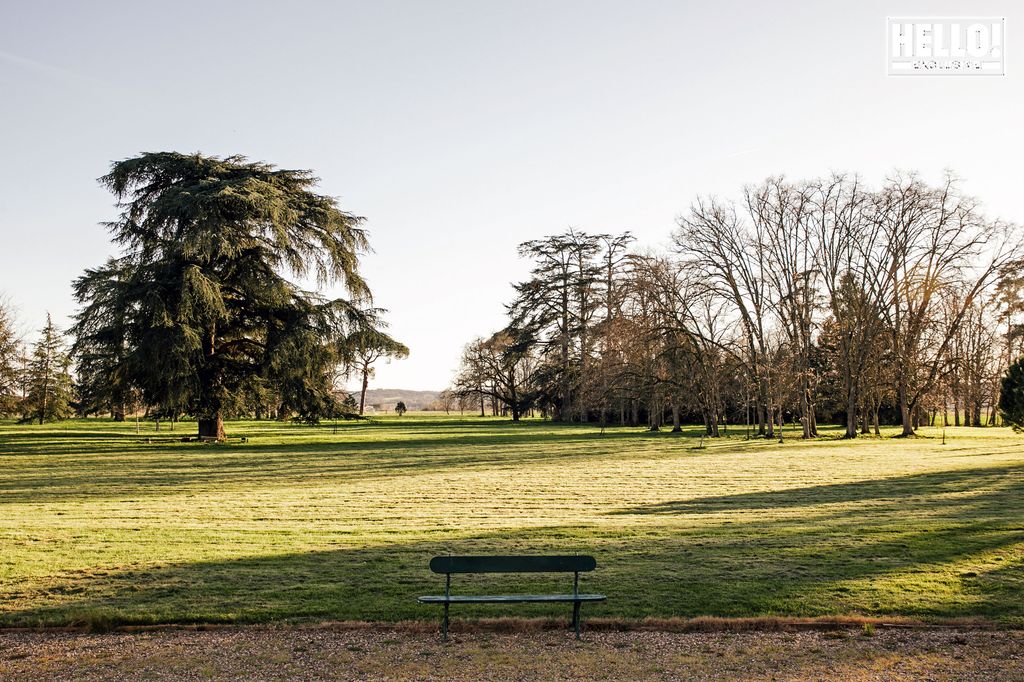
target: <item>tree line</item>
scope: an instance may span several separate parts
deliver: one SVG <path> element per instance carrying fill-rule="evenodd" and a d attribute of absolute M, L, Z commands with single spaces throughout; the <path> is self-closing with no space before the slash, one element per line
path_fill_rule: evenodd
<path fill-rule="evenodd" d="M 107 226 L 119 251 L 100 266 L 88 269 L 72 283 L 79 310 L 66 336 L 48 319 L 31 350 L 18 340 L 9 306 L 0 307 L 0 414 L 20 414 L 23 420 L 45 421 L 69 416 L 108 413 L 119 421 L 140 410 L 152 418 L 174 421 L 186 415 L 196 418 L 200 438 L 224 438 L 224 417 L 290 417 L 309 421 L 362 413 L 365 392 L 377 359 L 406 356 L 409 350 L 387 333 L 383 309 L 374 307 L 369 287 L 359 272 L 359 258 L 370 250 L 362 218 L 341 210 L 334 199 L 313 192 L 317 180 L 310 172 L 281 169 L 237 156 L 225 158 L 164 152 L 150 153 L 116 163 L 100 182 L 115 195 L 120 214 Z M 341 284 L 348 296 L 330 299 L 295 283 L 306 280 Z M 353 377 L 362 383 L 360 401 L 342 389 L 340 383 Z"/>
<path fill-rule="evenodd" d="M 699 196 L 677 220 L 667 253 L 638 249 L 631 234 L 590 234 L 576 230 L 520 244 L 519 253 L 533 265 L 528 279 L 515 284 L 506 327 L 467 344 L 449 395 L 516 420 L 526 413 L 539 413 L 557 420 L 679 427 L 686 419 L 703 423 L 708 436 L 717 436 L 731 424 L 772 439 L 788 422 L 805 437 L 815 437 L 820 420 L 844 424 L 846 437 L 878 431 L 881 423 L 898 423 L 906 436 L 923 424 L 936 422 L 979 426 L 996 422 L 1002 374 L 1024 351 L 1024 283 L 1018 227 L 986 217 L 977 201 L 964 193 L 953 174 L 932 186 L 914 174 L 895 174 L 873 189 L 856 176 L 837 175 L 805 182 L 774 178 L 744 188 L 738 200 Z"/>

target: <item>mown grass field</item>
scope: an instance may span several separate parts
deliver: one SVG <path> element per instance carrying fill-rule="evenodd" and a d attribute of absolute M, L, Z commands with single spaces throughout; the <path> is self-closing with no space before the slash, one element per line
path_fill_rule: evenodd
<path fill-rule="evenodd" d="M 0 423 L 0 625 L 70 624 L 106 620 L 123 623 L 434 619 L 439 610 L 416 604 L 415 596 L 441 591 L 443 580 L 426 569 L 430 556 L 444 553 L 593 553 L 600 567 L 582 580 L 583 590 L 608 593 L 608 603 L 584 607 L 584 616 L 624 617 L 893 615 L 930 620 L 976 616 L 1024 626 L 1024 438 L 1006 429 L 948 429 L 945 446 L 934 429 L 915 439 L 744 441 L 742 434 L 700 445 L 696 428 L 683 435 L 593 427 L 408 416 L 316 428 L 266 422 L 230 423 L 227 444 L 182 443 L 195 424 L 179 424 L 175 433 L 94 419 L 41 426 Z M 454 592 L 565 589 L 572 577 L 457 578 Z M 568 615 L 565 607 L 484 606 L 453 608 L 453 616 Z"/>

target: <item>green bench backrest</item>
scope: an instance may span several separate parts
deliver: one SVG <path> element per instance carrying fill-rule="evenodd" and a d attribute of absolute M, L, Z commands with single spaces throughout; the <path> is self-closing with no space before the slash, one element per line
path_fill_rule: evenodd
<path fill-rule="evenodd" d="M 429 568 L 435 573 L 443 574 L 464 573 L 515 573 L 538 572 L 584 572 L 593 571 L 596 567 L 596 560 L 591 556 L 438 556 L 431 559 Z"/>

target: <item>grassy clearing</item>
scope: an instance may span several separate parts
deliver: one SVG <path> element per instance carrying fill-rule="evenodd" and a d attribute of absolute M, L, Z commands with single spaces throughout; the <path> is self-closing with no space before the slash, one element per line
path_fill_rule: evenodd
<path fill-rule="evenodd" d="M 180 443 L 169 432 L 136 434 L 134 425 L 92 420 L 42 426 L 0 424 L 0 625 L 190 622 L 236 622 L 434 618 L 438 610 L 415 604 L 416 595 L 438 592 L 443 581 L 426 570 L 430 556 L 441 553 L 587 552 L 598 556 L 599 570 L 583 579 L 583 589 L 608 593 L 608 604 L 584 607 L 585 617 L 789 616 L 866 615 L 930 619 L 980 617 L 1024 625 L 1024 438 L 1004 429 L 948 429 L 946 446 L 928 429 L 923 438 L 768 442 L 726 438 L 699 449 L 696 428 L 682 437 L 641 431 L 532 423 L 518 424 L 489 420 L 407 416 L 330 428 L 247 422 L 229 424 L 229 435 L 249 438 L 224 444 Z M 457 578 L 454 590 L 547 590 L 567 587 L 566 577 Z M 455 616 L 564 616 L 565 607 L 464 607 L 453 610 Z M 176 436 L 191 435 L 193 425 L 181 425 Z"/>

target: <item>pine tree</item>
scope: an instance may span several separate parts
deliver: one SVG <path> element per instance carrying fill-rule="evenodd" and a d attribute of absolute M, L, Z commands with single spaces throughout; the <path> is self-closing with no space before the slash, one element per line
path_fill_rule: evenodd
<path fill-rule="evenodd" d="M 89 300 L 89 304 L 78 316 L 78 322 L 71 330 L 75 337 L 71 355 L 75 358 L 79 397 L 83 414 L 107 412 L 117 421 L 124 421 L 129 409 L 138 407 L 134 403 L 137 394 L 123 369 L 126 355 L 126 315 L 131 303 L 124 299 L 125 290 L 121 284 L 128 268 L 112 258 L 104 267 L 89 271 L 74 284 L 77 297 L 81 300 Z"/>
<path fill-rule="evenodd" d="M 999 408 L 1005 423 L 1011 426 L 1018 431 L 1024 430 L 1024 358 L 1022 358 L 1009 367 L 1001 382 L 1001 389 L 999 401 Z"/>
<path fill-rule="evenodd" d="M 13 317 L 4 302 L 0 300 L 0 415 L 9 415 L 15 411 L 18 401 L 18 390 L 20 369 L 21 345 L 15 330 Z"/>
<path fill-rule="evenodd" d="M 358 411 L 360 415 L 364 414 L 365 398 L 370 378 L 374 375 L 374 363 L 383 358 L 404 358 L 409 356 L 409 349 L 403 344 L 390 337 L 383 329 L 386 325 L 378 318 L 382 310 L 369 310 L 367 314 L 367 321 L 349 335 L 343 344 L 343 352 L 349 373 L 354 373 L 361 379 L 361 385 Z"/>
<path fill-rule="evenodd" d="M 328 382 L 337 359 L 336 344 L 362 316 L 360 310 L 371 295 L 358 270 L 359 257 L 369 249 L 361 218 L 339 210 L 334 199 L 310 191 L 317 181 L 310 172 L 278 169 L 237 156 L 225 158 L 167 153 L 149 153 L 116 163 L 101 182 L 117 196 L 122 215 L 108 226 L 122 253 L 99 268 L 88 270 L 75 284 L 76 296 L 83 307 L 76 322 L 76 351 L 86 352 L 100 382 L 108 384 L 104 400 L 113 401 L 130 389 L 139 391 L 145 404 L 170 413 L 187 412 L 197 417 L 199 437 L 224 438 L 223 415 L 240 411 L 252 385 L 272 385 L 281 399 L 282 412 L 294 411 L 307 420 L 333 413 L 336 407 Z M 340 282 L 352 298 L 328 300 L 291 282 L 287 276 L 315 279 L 320 283 Z"/>
<path fill-rule="evenodd" d="M 585 420 L 588 407 L 572 399 L 579 391 L 580 378 L 588 375 L 587 363 L 594 341 L 591 332 L 601 305 L 597 289 L 605 275 L 605 266 L 600 259 L 602 243 L 610 239 L 610 235 L 592 235 L 571 229 L 566 233 L 519 244 L 519 256 L 533 260 L 530 279 L 514 285 L 518 296 L 510 307 L 514 328 L 524 332 L 538 340 L 555 381 L 557 395 L 554 406 L 554 415 L 557 420 L 570 421 L 575 413 Z"/>
<path fill-rule="evenodd" d="M 33 347 L 27 368 L 28 392 L 25 403 L 25 421 L 37 420 L 40 425 L 47 421 L 60 420 L 72 415 L 73 381 L 69 372 L 70 360 L 59 331 L 48 313 L 46 326 L 40 331 L 40 338 Z"/>

